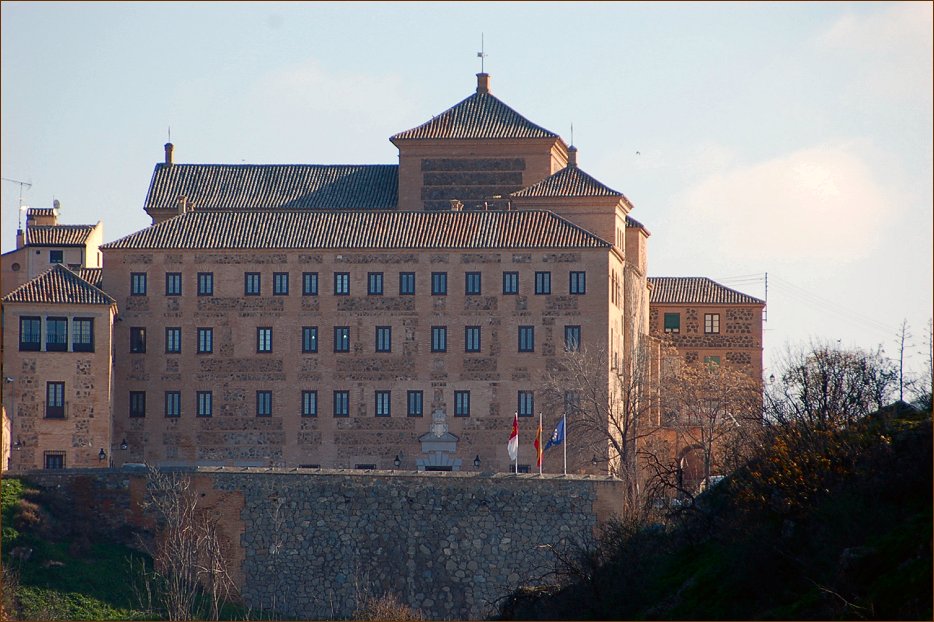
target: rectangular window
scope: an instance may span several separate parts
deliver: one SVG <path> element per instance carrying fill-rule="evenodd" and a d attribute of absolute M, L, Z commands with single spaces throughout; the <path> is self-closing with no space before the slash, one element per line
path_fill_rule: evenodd
<path fill-rule="evenodd" d="M 165 274 L 166 280 L 166 285 L 165 292 L 166 296 L 180 296 L 182 292 L 182 273 L 170 272 Z"/>
<path fill-rule="evenodd" d="M 199 391 L 196 393 L 197 407 L 197 417 L 212 417 L 213 411 L 213 395 L 211 391 Z"/>
<path fill-rule="evenodd" d="M 350 328 L 345 326 L 338 327 L 334 327 L 334 352 L 350 352 Z"/>
<path fill-rule="evenodd" d="M 272 338 L 272 327 L 257 327 L 257 353 L 269 353 L 273 351 Z"/>
<path fill-rule="evenodd" d="M 142 391 L 129 391 L 129 417 L 134 418 L 141 418 L 146 416 L 146 392 Z"/>
<path fill-rule="evenodd" d="M 318 404 L 317 399 L 318 395 L 317 391 L 311 390 L 303 390 L 301 393 L 301 417 L 317 417 L 318 413 Z"/>
<path fill-rule="evenodd" d="M 41 317 L 24 316 L 20 318 L 20 351 L 41 351 Z"/>
<path fill-rule="evenodd" d="M 302 327 L 302 353 L 318 353 L 318 326 Z"/>
<path fill-rule="evenodd" d="M 383 295 L 383 272 L 369 272 L 367 278 L 368 287 L 367 290 L 368 295 Z"/>
<path fill-rule="evenodd" d="M 577 414 L 580 410 L 580 393 L 577 391 L 566 391 L 564 394 L 564 414 L 568 415 Z"/>
<path fill-rule="evenodd" d="M 246 272 L 244 278 L 244 294 L 248 296 L 259 296 L 261 292 L 261 274 L 257 272 Z"/>
<path fill-rule="evenodd" d="M 423 417 L 423 391 L 411 390 L 407 392 L 407 416 L 412 417 Z"/>
<path fill-rule="evenodd" d="M 64 382 L 47 382 L 46 405 L 45 418 L 52 418 L 61 419 L 65 417 Z"/>
<path fill-rule="evenodd" d="M 720 314 L 705 314 L 705 334 L 719 334 L 720 330 Z"/>
<path fill-rule="evenodd" d="M 349 417 L 349 391 L 341 390 L 333 391 L 333 417 Z"/>
<path fill-rule="evenodd" d="M 46 351 L 67 351 L 68 342 L 67 319 L 62 317 L 48 317 L 46 320 Z"/>
<path fill-rule="evenodd" d="M 547 271 L 535 272 L 535 295 L 546 295 L 551 294 L 551 273 Z"/>
<path fill-rule="evenodd" d="M 447 272 L 431 272 L 431 295 L 447 295 Z"/>
<path fill-rule="evenodd" d="M 531 391 L 518 391 L 518 397 L 517 412 L 519 417 L 532 417 L 534 413 L 534 393 Z"/>
<path fill-rule="evenodd" d="M 387 326 L 376 326 L 376 337 L 375 352 L 391 352 L 391 327 Z"/>
<path fill-rule="evenodd" d="M 534 352 L 534 326 L 519 326 L 518 333 L 518 352 Z"/>
<path fill-rule="evenodd" d="M 503 295 L 514 295 L 518 294 L 519 288 L 519 272 L 503 272 Z"/>
<path fill-rule="evenodd" d="M 391 391 L 375 391 L 375 417 L 391 417 Z"/>
<path fill-rule="evenodd" d="M 586 272 L 582 271 L 571 271 L 569 275 L 569 293 L 575 295 L 582 295 L 586 294 Z"/>
<path fill-rule="evenodd" d="M 401 272 L 399 275 L 399 295 L 415 295 L 415 272 Z"/>
<path fill-rule="evenodd" d="M 197 353 L 202 354 L 213 353 L 213 328 L 197 328 L 198 346 Z"/>
<path fill-rule="evenodd" d="M 275 272 L 273 275 L 273 294 L 281 296 L 288 295 L 289 293 L 289 272 Z"/>
<path fill-rule="evenodd" d="M 465 352 L 481 352 L 481 326 L 465 326 L 465 346 L 464 348 Z"/>
<path fill-rule="evenodd" d="M 334 272 L 334 295 L 350 295 L 350 274 L 347 272 Z"/>
<path fill-rule="evenodd" d="M 63 263 L 63 250 L 49 250 L 49 260 L 50 264 L 59 264 Z"/>
<path fill-rule="evenodd" d="M 48 470 L 57 470 L 65 468 L 65 452 L 59 451 L 44 451 L 44 468 Z"/>
<path fill-rule="evenodd" d="M 306 296 L 314 296 L 318 295 L 318 272 L 304 272 L 302 276 L 302 294 Z"/>
<path fill-rule="evenodd" d="M 470 417 L 470 391 L 454 391 L 455 403 L 455 417 Z"/>
<path fill-rule="evenodd" d="M 176 391 L 167 391 L 165 394 L 165 417 L 180 417 L 180 392 Z"/>
<path fill-rule="evenodd" d="M 664 313 L 664 333 L 680 333 L 680 313 Z"/>
<path fill-rule="evenodd" d="M 197 276 L 198 294 L 200 296 L 212 296 L 214 292 L 214 276 L 212 272 L 199 272 Z"/>
<path fill-rule="evenodd" d="M 181 349 L 181 327 L 165 327 L 165 353 L 180 353 Z"/>
<path fill-rule="evenodd" d="M 73 318 L 72 323 L 72 350 L 75 352 L 94 352 L 94 318 Z"/>
<path fill-rule="evenodd" d="M 272 392 L 267 390 L 256 391 L 256 417 L 270 417 L 272 413 Z"/>
<path fill-rule="evenodd" d="M 467 272 L 465 276 L 465 295 L 481 295 L 481 272 Z"/>
<path fill-rule="evenodd" d="M 130 353 L 146 353 L 146 327 L 130 327 Z"/>
<path fill-rule="evenodd" d="M 721 360 L 719 356 L 704 356 L 704 364 L 708 366 L 708 368 L 717 368 L 720 364 Z"/>
<path fill-rule="evenodd" d="M 446 344 L 447 328 L 444 326 L 433 326 L 431 329 L 431 352 L 446 352 L 447 348 Z"/>
<path fill-rule="evenodd" d="M 564 335 L 565 351 L 570 352 L 575 352 L 580 351 L 581 343 L 581 327 L 578 325 L 570 325 L 565 326 Z"/>
<path fill-rule="evenodd" d="M 131 295 L 136 296 L 145 296 L 147 293 L 147 273 L 131 273 Z"/>

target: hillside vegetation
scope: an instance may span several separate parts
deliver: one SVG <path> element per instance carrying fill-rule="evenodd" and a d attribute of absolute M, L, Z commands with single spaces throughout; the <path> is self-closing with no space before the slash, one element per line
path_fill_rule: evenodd
<path fill-rule="evenodd" d="M 566 580 L 561 588 L 524 588 L 512 594 L 502 607 L 503 619 L 932 619 L 932 434 L 930 413 L 902 412 L 867 417 L 839 431 L 793 428 L 771 437 L 769 445 L 748 465 L 672 516 L 666 525 L 612 525 L 595 546 L 581 546 L 561 552 L 556 571 Z"/>

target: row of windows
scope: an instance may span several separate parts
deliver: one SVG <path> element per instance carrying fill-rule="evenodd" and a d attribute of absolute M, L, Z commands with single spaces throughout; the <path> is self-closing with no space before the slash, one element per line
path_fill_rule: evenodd
<path fill-rule="evenodd" d="M 45 317 L 45 351 L 69 351 L 69 344 L 68 317 Z M 76 317 L 71 319 L 71 352 L 94 352 L 94 325 L 93 318 L 82 318 Z M 35 316 L 20 316 L 20 333 L 19 347 L 20 351 L 41 351 L 43 342 L 42 327 L 42 318 Z"/>
<path fill-rule="evenodd" d="M 680 333 L 681 324 L 680 313 L 664 313 L 664 333 Z M 704 334 L 720 334 L 720 314 L 711 313 L 704 315 Z"/>
<path fill-rule="evenodd" d="M 303 353 L 318 353 L 319 332 L 317 326 L 306 326 L 301 329 L 301 347 Z M 351 347 L 351 328 L 346 326 L 333 327 L 333 352 L 349 352 Z M 376 326 L 375 331 L 375 351 L 381 353 L 392 352 L 392 326 Z M 464 331 L 464 352 L 481 352 L 481 326 L 465 326 Z M 518 331 L 518 352 L 535 352 L 535 326 L 519 326 Z M 165 352 L 176 354 L 182 351 L 182 329 L 178 327 L 165 327 Z M 257 327 L 256 332 L 256 352 L 261 353 L 273 353 L 273 329 L 269 327 Z M 431 331 L 431 352 L 447 352 L 448 344 L 448 330 L 446 326 L 432 326 Z M 581 344 L 581 327 L 577 325 L 566 325 L 564 329 L 565 351 L 579 351 Z M 130 327 L 130 353 L 146 353 L 146 327 Z M 197 354 L 213 354 L 213 328 L 197 328 Z"/>
<path fill-rule="evenodd" d="M 262 292 L 262 274 L 258 272 L 245 272 L 244 277 L 244 296 L 259 296 Z M 552 275 L 550 271 L 537 271 L 534 278 L 534 292 L 538 295 L 548 295 L 552 293 Z M 274 272 L 272 283 L 272 294 L 282 296 L 290 294 L 290 272 Z M 582 295 L 586 293 L 586 273 L 582 271 L 570 271 L 568 282 L 569 294 Z M 131 276 L 131 296 L 146 296 L 148 291 L 148 272 L 133 272 Z M 209 272 L 198 272 L 197 277 L 197 295 L 211 297 L 214 293 L 214 274 Z M 165 274 L 165 296 L 182 296 L 182 273 L 170 272 Z M 482 274 L 478 272 L 466 272 L 464 282 L 464 295 L 480 295 L 482 291 Z M 448 272 L 431 272 L 431 295 L 448 295 Z M 334 272 L 333 277 L 333 295 L 350 295 L 350 272 Z M 384 272 L 368 272 L 367 277 L 367 295 L 384 295 Z M 318 272 L 303 272 L 301 280 L 302 295 L 319 295 Z M 519 272 L 503 272 L 502 293 L 508 295 L 519 294 Z M 398 295 L 415 295 L 415 272 L 400 272 Z"/>

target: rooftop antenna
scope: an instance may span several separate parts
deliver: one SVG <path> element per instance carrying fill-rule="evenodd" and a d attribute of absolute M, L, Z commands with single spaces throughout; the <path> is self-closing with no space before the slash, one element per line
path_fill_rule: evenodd
<path fill-rule="evenodd" d="M 3 177 L 2 180 L 5 181 L 18 184 L 19 186 L 19 200 L 18 209 L 19 215 L 18 224 L 18 228 L 22 230 L 22 218 L 23 204 L 22 195 L 24 187 L 28 189 L 33 185 L 29 182 L 26 182 L 9 178 Z"/>
<path fill-rule="evenodd" d="M 171 126 L 168 126 L 168 138 L 167 142 L 171 143 Z"/>
<path fill-rule="evenodd" d="M 485 34 L 481 33 L 481 51 L 477 52 L 477 57 L 481 59 L 481 73 L 485 73 L 484 64 L 484 60 L 487 56 L 484 51 L 485 48 L 484 43 L 484 35 Z"/>
<path fill-rule="evenodd" d="M 570 138 L 571 144 L 573 147 L 574 143 L 574 135 L 573 122 L 571 122 L 570 127 Z"/>

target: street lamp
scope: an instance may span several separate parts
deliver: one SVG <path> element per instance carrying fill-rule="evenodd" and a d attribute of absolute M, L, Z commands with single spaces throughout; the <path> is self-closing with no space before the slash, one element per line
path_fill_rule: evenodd
<path fill-rule="evenodd" d="M 98 457 L 99 461 L 103 462 L 106 458 L 106 453 L 105 451 L 102 447 L 99 452 Z"/>
<path fill-rule="evenodd" d="M 128 450 L 128 444 L 126 439 L 124 438 L 121 443 L 119 448 L 123 451 L 124 451 Z"/>
<path fill-rule="evenodd" d="M 474 467 L 478 469 L 479 469 L 481 462 L 481 461 L 478 454 L 477 454 L 473 462 Z"/>
<path fill-rule="evenodd" d="M 399 468 L 401 464 L 400 454 L 397 454 L 393 462 L 395 468 Z"/>

